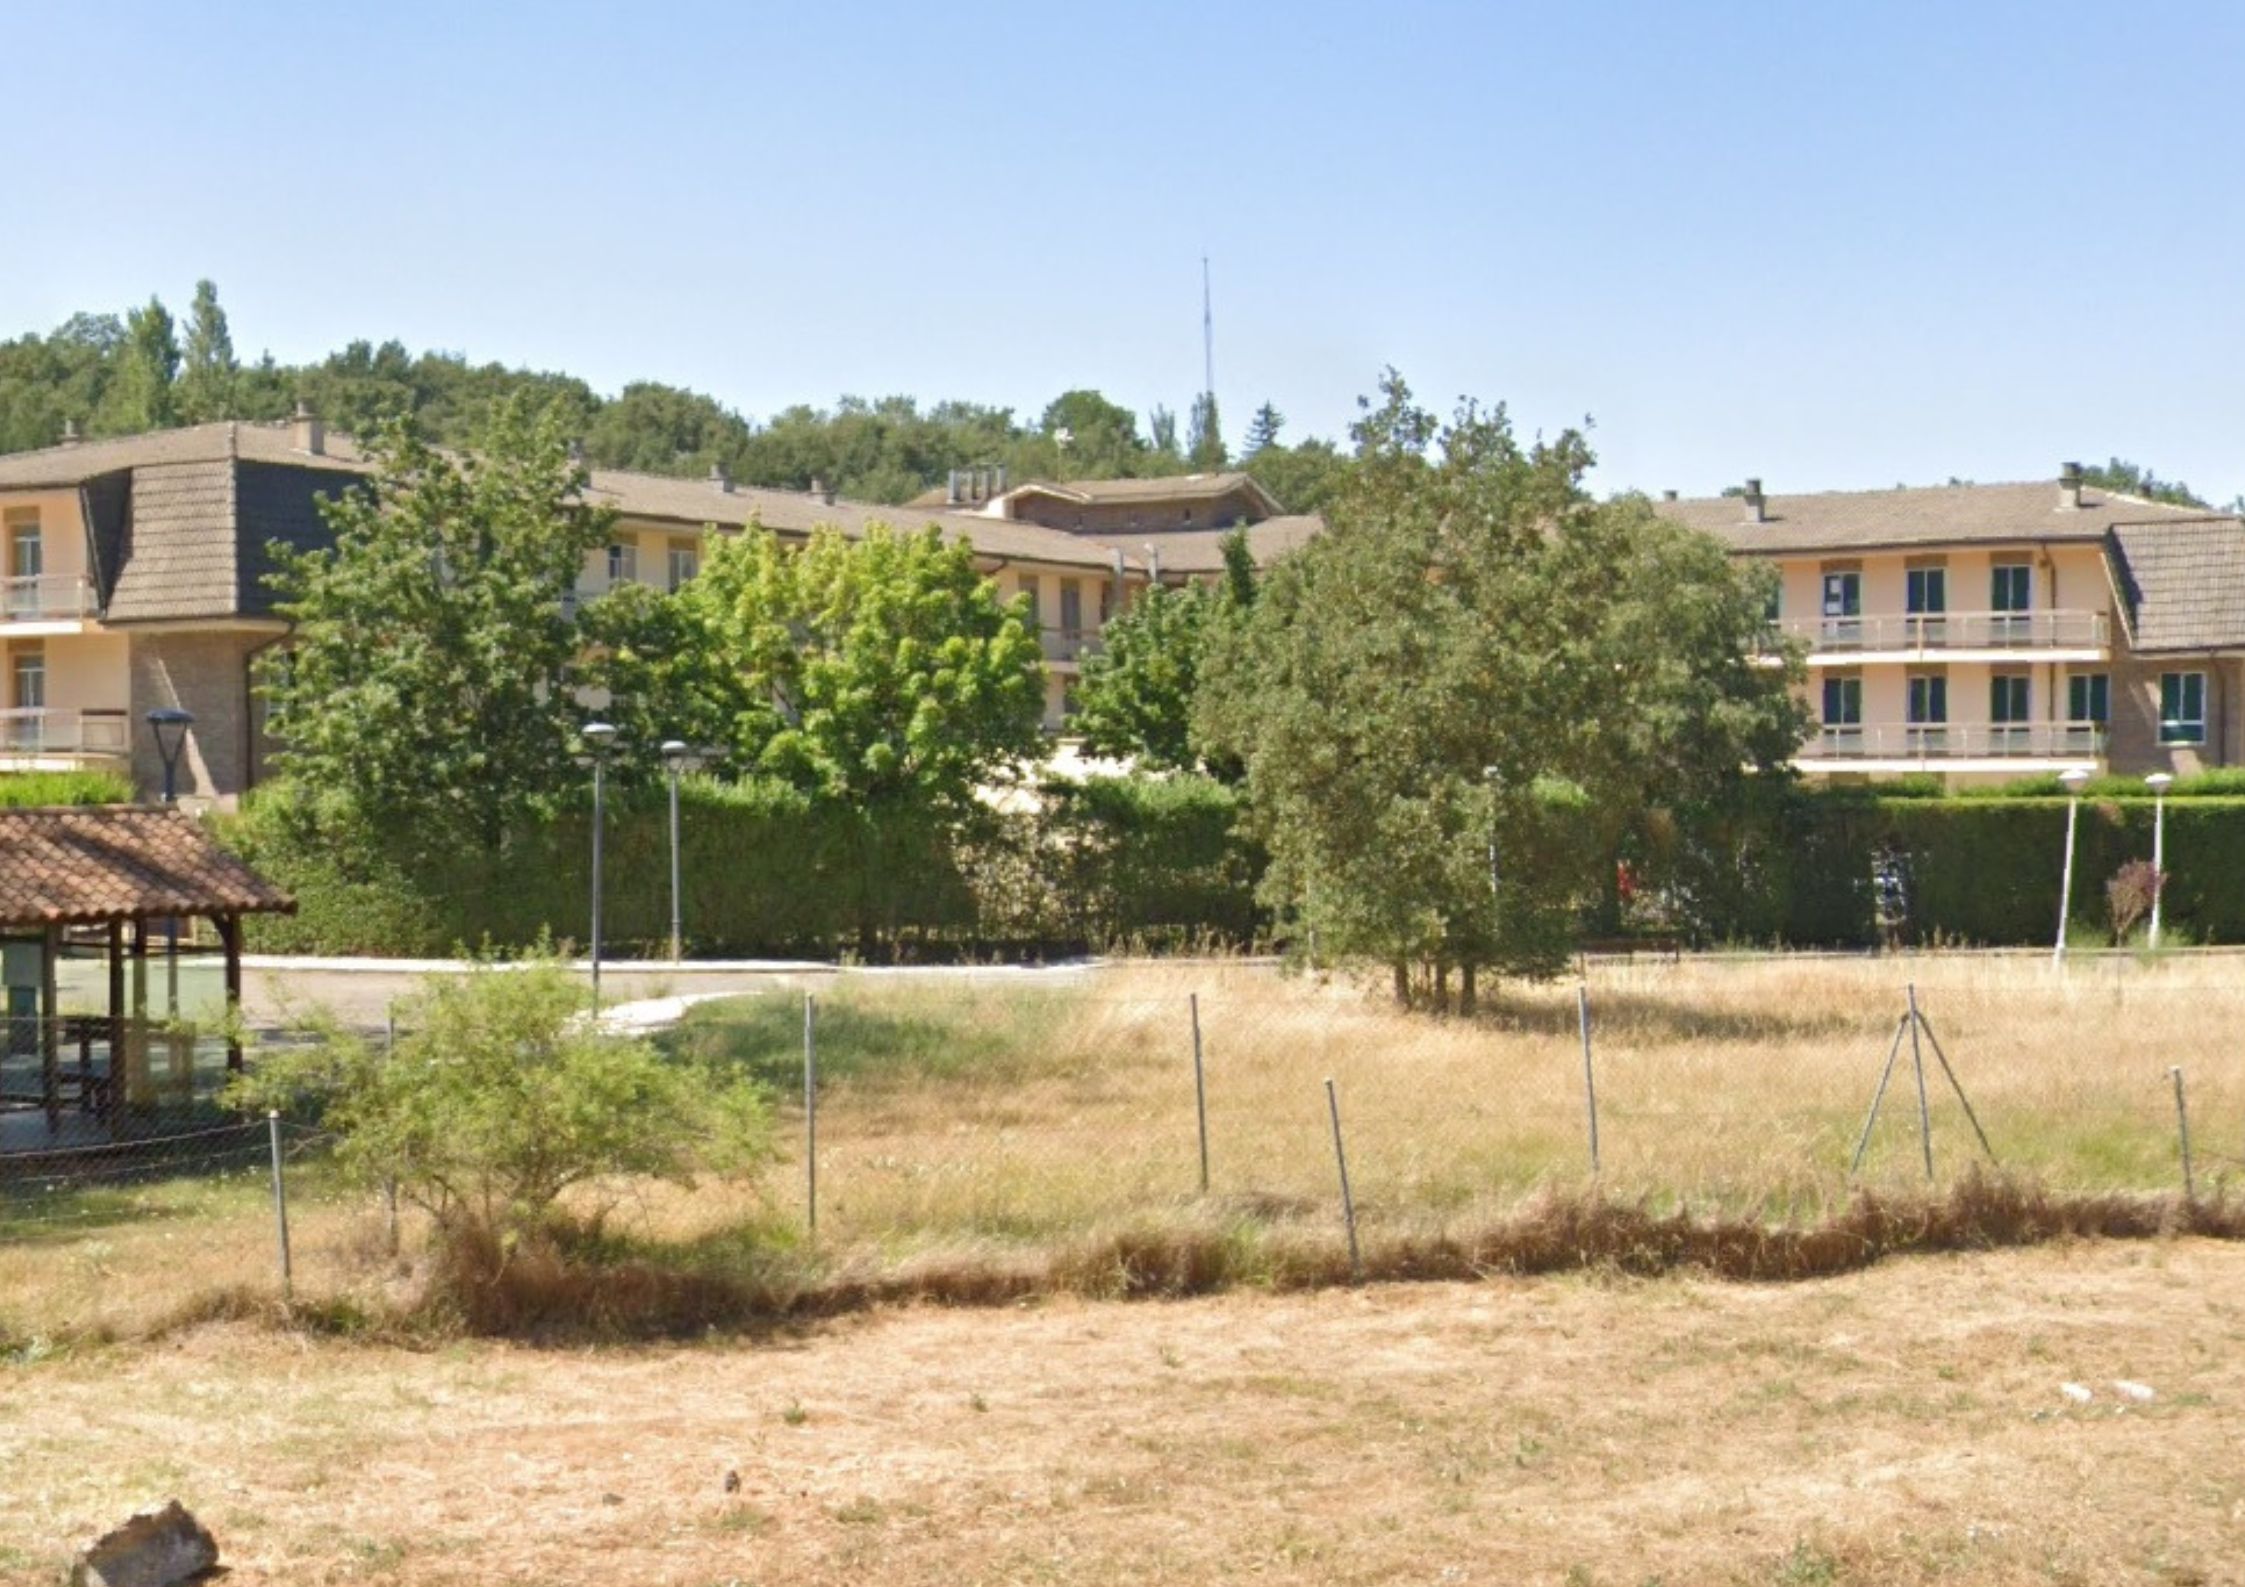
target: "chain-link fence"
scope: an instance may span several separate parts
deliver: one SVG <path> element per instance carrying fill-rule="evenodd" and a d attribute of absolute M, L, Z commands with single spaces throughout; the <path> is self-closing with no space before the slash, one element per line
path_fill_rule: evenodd
<path fill-rule="evenodd" d="M 677 1056 L 750 1073 L 773 1094 L 778 1160 L 750 1187 L 600 1186 L 609 1215 L 651 1241 L 699 1242 L 732 1230 L 875 1270 L 931 1251 L 1036 1252 L 1139 1224 L 1280 1225 L 1332 1238 L 1471 1226 L 1554 1189 L 1765 1220 L 1814 1220 L 1858 1189 L 1941 1189 L 1988 1161 L 2059 1191 L 2184 1191 L 2206 1198 L 2245 1168 L 2245 975 L 2225 956 L 2050 965 L 2022 957 L 1594 963 L 1579 983 L 1507 988 L 1470 1017 L 1402 1010 L 1367 982 L 1216 963 L 1068 975 L 848 975 L 706 1002 L 658 1039 Z M 272 1125 L 225 1115 L 206 1099 L 182 1125 L 126 1118 L 113 1135 L 0 1152 L 0 1306 L 10 1325 L 120 1326 L 227 1288 L 271 1297 L 281 1280 Z M 316 1127 L 279 1127 L 293 1282 L 299 1300 L 381 1288 L 409 1270 L 423 1233 L 411 1209 L 337 1176 Z"/>

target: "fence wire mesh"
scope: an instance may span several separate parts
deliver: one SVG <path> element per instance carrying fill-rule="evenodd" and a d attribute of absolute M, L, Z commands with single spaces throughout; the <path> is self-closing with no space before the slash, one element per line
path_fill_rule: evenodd
<path fill-rule="evenodd" d="M 1234 965 L 1146 967 L 1069 976 L 844 976 L 701 1003 L 659 1044 L 755 1076 L 773 1095 L 779 1158 L 754 1186 L 604 1186 L 596 1193 L 611 1216 L 651 1240 L 697 1241 L 730 1229 L 875 1265 L 958 1247 L 1040 1249 L 1139 1223 L 1279 1224 L 1339 1240 L 1344 1212 L 1326 1080 L 1338 1100 L 1357 1221 L 1368 1238 L 1501 1216 L 1552 1189 L 1760 1218 L 1813 1218 L 1861 1187 L 1909 1191 L 1944 1187 L 1987 1159 L 2059 1191 L 2178 1191 L 2184 1184 L 2174 1069 L 2185 1075 L 2195 1193 L 2219 1194 L 2245 1170 L 2245 978 L 2234 958 L 2184 956 L 2079 963 L 2063 972 L 2021 957 L 1592 963 L 1577 983 L 1505 988 L 1470 1016 L 1399 1009 L 1367 981 Z M 0 1291 L 20 1297 L 2 1309 L 122 1326 L 216 1286 L 278 1289 L 268 1124 L 207 1111 L 178 1127 L 0 1155 Z M 299 1299 L 382 1287 L 409 1271 L 424 1232 L 415 1212 L 339 1175 L 320 1130 L 303 1120 L 282 1130 L 294 1287 Z"/>

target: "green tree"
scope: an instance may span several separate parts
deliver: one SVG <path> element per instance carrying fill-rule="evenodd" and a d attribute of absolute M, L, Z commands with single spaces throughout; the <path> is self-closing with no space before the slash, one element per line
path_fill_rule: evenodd
<path fill-rule="evenodd" d="M 1465 404 L 1446 426 L 1416 405 L 1392 371 L 1355 430 L 1360 455 L 1331 511 L 1335 529 L 1271 569 L 1245 622 L 1218 630 L 1204 662 L 1198 713 L 1204 740 L 1242 759 L 1255 822 L 1273 857 L 1265 895 L 1322 954 L 1373 958 L 1392 966 L 1400 992 L 1445 1000 L 1451 971 L 1463 972 L 1468 1002 L 1478 970 L 1547 973 L 1562 963 L 1584 909 L 1604 895 L 1626 838 L 1667 804 L 1744 798 L 1758 781 L 1781 776 L 1803 726 L 1789 686 L 1799 670 L 1761 662 L 1763 584 L 1712 540 L 1664 522 L 1641 497 L 1595 502 L 1581 484 L 1592 454 L 1577 432 L 1521 446 L 1503 412 Z"/>
<path fill-rule="evenodd" d="M 441 1241 L 489 1246 L 550 1227 L 565 1193 L 635 1177 L 691 1186 L 700 1175 L 749 1175 L 771 1155 L 770 1111 L 763 1091 L 738 1074 L 666 1059 L 646 1040 L 612 1033 L 586 1019 L 583 984 L 555 961 L 536 958 L 526 965 L 484 966 L 465 976 L 432 977 L 402 1007 L 395 1044 L 373 1042 L 330 1021 L 318 1043 L 269 1052 L 233 1092 L 248 1107 L 317 1108 L 346 1171 L 361 1185 L 389 1184 L 432 1216 Z"/>
<path fill-rule="evenodd" d="M 227 317 L 219 303 L 215 284 L 208 280 L 198 281 L 191 310 L 183 364 L 176 388 L 176 409 L 179 422 L 190 424 L 237 417 L 237 389 L 241 372 L 232 344 Z"/>
<path fill-rule="evenodd" d="M 116 375 L 108 386 L 97 422 L 103 434 L 128 434 L 168 427 L 175 422 L 175 381 L 182 358 L 172 318 L 159 299 L 152 297 L 146 307 L 128 311 L 123 342 L 117 351 Z"/>
<path fill-rule="evenodd" d="M 2149 469 L 2115 456 L 2105 464 L 2087 466 L 2082 471 L 2085 484 L 2109 491 L 2123 493 L 2166 504 L 2211 510 L 2209 504 L 2181 481 L 2162 479 Z"/>
<path fill-rule="evenodd" d="M 1166 406 L 1157 404 L 1148 414 L 1148 427 L 1151 451 L 1167 464 L 1178 465 L 1182 463 L 1183 455 L 1178 444 L 1177 424 L 1174 412 Z"/>
<path fill-rule="evenodd" d="M 1228 462 L 1228 454 L 1222 438 L 1220 417 L 1216 398 L 1212 392 L 1196 397 L 1190 416 L 1185 459 L 1195 471 L 1211 472 L 1223 469 Z"/>
<path fill-rule="evenodd" d="M 1135 413 L 1110 401 L 1094 389 L 1076 389 L 1062 394 L 1046 407 L 1039 426 L 1044 436 L 1056 438 L 1063 429 L 1069 433 L 1064 466 L 1077 478 L 1125 477 L 1139 472 L 1148 450 L 1139 434 Z"/>
<path fill-rule="evenodd" d="M 1251 419 L 1244 446 L 1243 457 L 1249 459 L 1276 445 L 1285 423 L 1284 415 L 1267 401 L 1256 410 Z"/>
<path fill-rule="evenodd" d="M 735 762 L 734 726 L 748 703 L 740 673 L 728 665 L 707 604 L 636 582 L 619 584 L 585 606 L 580 617 L 586 683 L 607 696 L 600 715 L 619 730 L 614 762 L 621 783 L 654 783 L 666 774 L 659 747 L 667 740 L 683 741 L 695 750 L 700 769 L 720 776 L 732 772 Z"/>
<path fill-rule="evenodd" d="M 1133 759 L 1151 769 L 1192 769 L 1198 763 L 1192 732 L 1192 713 L 1205 635 L 1216 603 L 1210 591 L 1200 587 L 1154 587 L 1103 626 L 1100 648 L 1084 659 L 1071 725 L 1091 755 Z"/>
<path fill-rule="evenodd" d="M 1338 491 L 1350 461 L 1329 441 L 1312 437 L 1294 446 L 1274 444 L 1252 452 L 1242 460 L 1243 468 L 1290 513 L 1321 513 Z"/>
<path fill-rule="evenodd" d="M 280 756 L 287 773 L 318 793 L 343 796 L 378 829 L 429 848 L 465 840 L 496 848 L 512 824 L 582 781 L 571 764 L 582 668 L 573 590 L 589 554 L 607 542 L 612 515 L 582 502 L 583 472 L 569 460 L 564 423 L 552 409 L 534 414 L 519 396 L 501 403 L 474 453 L 461 457 L 436 450 L 401 423 L 378 432 L 373 479 L 322 506 L 336 543 L 329 549 L 297 554 L 276 545 L 278 610 L 294 624 L 291 643 L 268 662 L 262 678 L 284 727 Z"/>

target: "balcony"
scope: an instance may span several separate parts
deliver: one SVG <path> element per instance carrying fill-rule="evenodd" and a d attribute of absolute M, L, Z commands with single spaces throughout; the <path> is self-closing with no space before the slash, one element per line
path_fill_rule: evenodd
<path fill-rule="evenodd" d="M 2033 769 L 2017 763 L 2050 762 L 2065 766 L 2099 763 L 2106 754 L 2107 730 L 2099 724 L 2042 722 L 2017 724 L 1913 724 L 1825 725 L 1812 733 L 1796 760 L 1806 769 L 1947 770 L 1966 769 L 1961 763 L 1992 763 L 1996 769 Z"/>
<path fill-rule="evenodd" d="M 43 574 L 0 578 L 0 631 L 21 633 L 33 625 L 45 625 L 48 631 L 73 632 L 96 612 L 92 582 L 82 574 Z"/>
<path fill-rule="evenodd" d="M 130 718 L 125 710 L 85 710 L 22 708 L 0 711 L 0 766 L 35 770 L 40 762 L 60 764 L 92 758 L 125 757 L 130 751 Z"/>
<path fill-rule="evenodd" d="M 1073 664 L 1100 648 L 1097 630 L 1046 626 L 1041 630 L 1042 652 L 1046 662 Z"/>
<path fill-rule="evenodd" d="M 2032 654 L 2038 659 L 2103 659 L 2110 647 L 2110 620 L 2101 612 L 2057 609 L 2042 611 L 1864 615 L 1783 619 L 1773 626 L 1777 634 L 1806 644 L 1811 664 L 1845 665 L 1878 660 L 2017 660 Z"/>

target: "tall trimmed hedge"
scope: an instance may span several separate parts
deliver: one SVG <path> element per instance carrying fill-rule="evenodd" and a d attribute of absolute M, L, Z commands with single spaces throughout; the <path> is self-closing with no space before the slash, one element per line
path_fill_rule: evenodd
<path fill-rule="evenodd" d="M 1250 942 L 1262 921 L 1252 897 L 1261 857 L 1233 833 L 1239 811 L 1232 791 L 1202 778 L 1106 779 L 1057 790 L 1042 815 L 994 815 L 964 838 L 868 821 L 775 784 L 687 780 L 681 802 L 684 932 L 690 952 L 702 956 L 870 954 L 927 957 L 1066 950 L 1117 943 Z M 589 936 L 590 811 L 576 808 L 511 833 L 500 851 L 410 860 L 282 787 L 261 795 L 219 825 L 225 840 L 298 896 L 299 914 L 258 920 L 251 943 L 261 951 L 433 956 L 464 946 L 524 947 L 544 933 L 582 945 Z M 610 803 L 605 840 L 604 939 L 617 955 L 667 952 L 669 910 L 668 805 L 659 794 Z"/>

